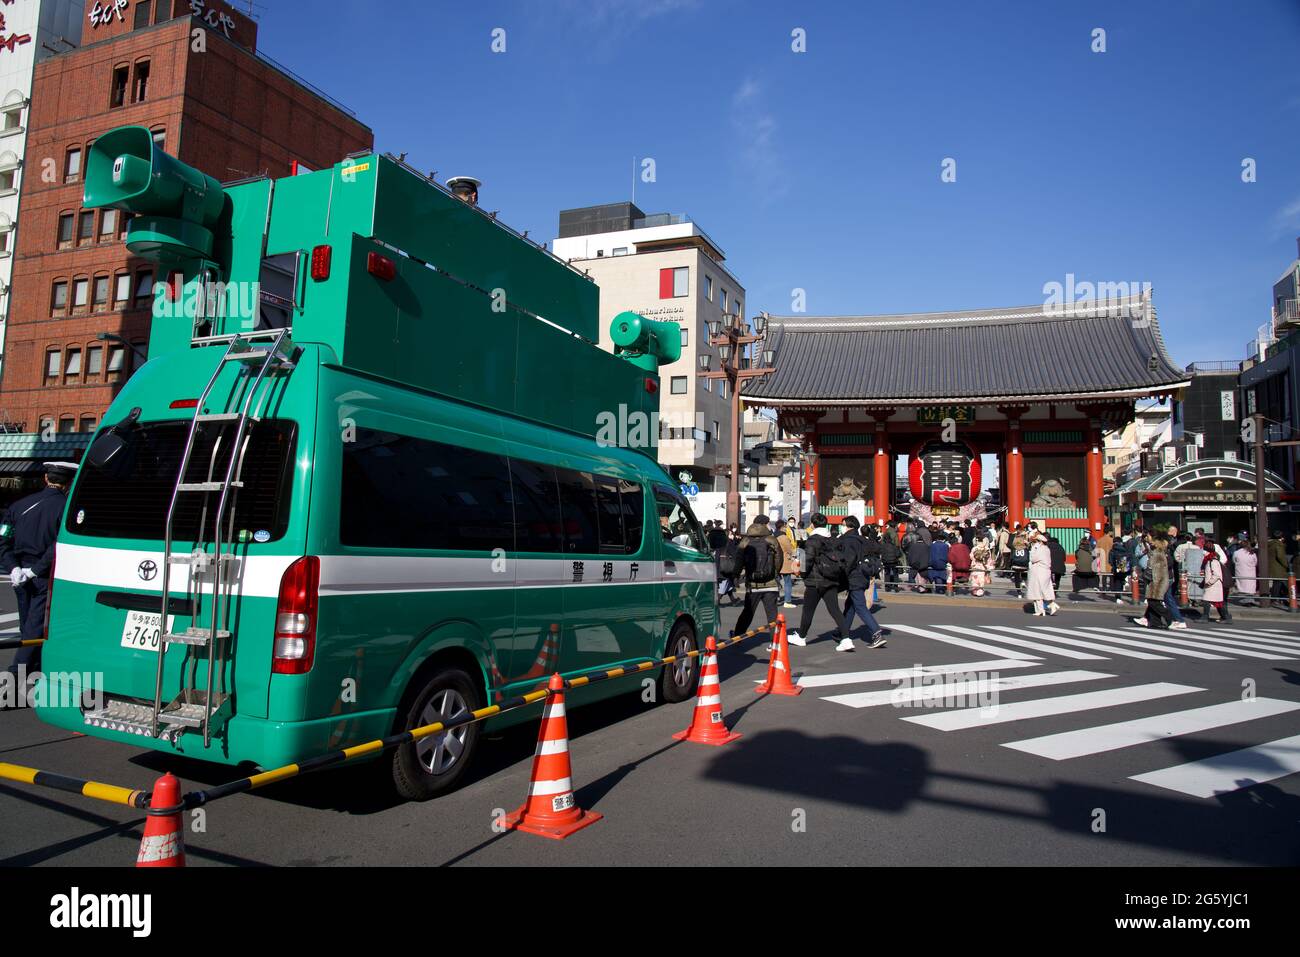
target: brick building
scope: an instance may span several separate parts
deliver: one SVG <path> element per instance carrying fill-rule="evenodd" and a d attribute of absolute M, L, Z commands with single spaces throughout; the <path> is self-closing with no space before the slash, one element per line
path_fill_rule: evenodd
<path fill-rule="evenodd" d="M 124 215 L 112 209 L 86 210 L 81 207 L 84 169 L 89 146 L 99 134 L 122 125 L 145 125 L 166 151 L 223 182 L 261 175 L 288 176 L 295 160 L 312 169 L 331 165 L 346 154 L 373 146 L 373 132 L 341 106 L 256 51 L 257 24 L 226 4 L 201 0 L 104 0 L 87 6 L 81 46 L 38 63 L 33 84 L 20 203 L 21 226 L 16 245 L 0 394 L 0 422 L 32 439 L 25 445 L 9 435 L 0 447 L 0 469 L 12 490 L 14 473 L 39 472 L 38 461 L 49 448 L 38 440 L 58 433 L 58 446 L 85 444 L 121 384 L 145 356 L 151 316 L 154 265 L 127 253 Z"/>

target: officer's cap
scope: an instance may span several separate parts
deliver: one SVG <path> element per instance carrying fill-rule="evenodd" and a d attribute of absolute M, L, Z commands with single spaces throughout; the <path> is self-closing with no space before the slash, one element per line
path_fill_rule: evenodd
<path fill-rule="evenodd" d="M 66 484 L 70 483 L 79 467 L 77 463 L 56 461 L 43 463 L 46 475 L 51 481 L 61 484 Z"/>

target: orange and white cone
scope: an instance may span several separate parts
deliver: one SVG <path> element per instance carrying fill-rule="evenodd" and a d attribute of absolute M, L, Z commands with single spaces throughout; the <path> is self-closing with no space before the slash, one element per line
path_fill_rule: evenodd
<path fill-rule="evenodd" d="M 672 735 L 673 739 L 711 745 L 722 745 L 738 739 L 741 735 L 728 730 L 723 721 L 716 642 L 713 636 L 706 638 L 706 651 L 703 660 L 692 725 L 687 729 Z"/>
<path fill-rule="evenodd" d="M 543 677 L 548 674 L 553 674 L 558 669 L 559 661 L 559 628 L 558 624 L 552 624 L 546 638 L 532 667 L 523 676 L 523 680 L 529 680 Z"/>
<path fill-rule="evenodd" d="M 157 780 L 150 799 L 150 808 L 137 858 L 136 867 L 183 867 L 185 863 L 183 844 L 183 828 L 179 780 L 169 772 Z M 169 813 L 155 813 L 154 809 L 170 809 Z"/>
<path fill-rule="evenodd" d="M 786 622 L 783 614 L 778 614 L 774 646 L 769 663 L 767 679 L 755 689 L 757 694 L 766 694 L 797 695 L 802 693 L 803 688 L 794 684 L 791 679 L 788 646 L 786 638 Z"/>
<path fill-rule="evenodd" d="M 527 797 L 523 806 L 505 818 L 504 825 L 507 830 L 520 830 L 554 839 L 562 839 L 602 818 L 600 813 L 578 809 L 573 791 L 562 677 L 553 673 L 548 685 L 552 692 L 544 709 Z"/>

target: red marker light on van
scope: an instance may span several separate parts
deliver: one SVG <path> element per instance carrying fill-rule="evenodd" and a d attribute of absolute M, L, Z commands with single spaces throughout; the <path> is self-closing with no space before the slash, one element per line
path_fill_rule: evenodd
<path fill-rule="evenodd" d="M 174 400 L 169 404 L 169 408 L 174 409 L 181 409 L 196 408 L 198 404 L 198 398 L 192 398 L 188 399 L 180 399 Z"/>
<path fill-rule="evenodd" d="M 318 605 L 319 578 L 320 566 L 318 557 L 308 556 L 295 560 L 284 572 L 280 586 L 276 613 L 273 646 L 273 674 L 304 674 L 311 670 L 314 659 Z"/>
<path fill-rule="evenodd" d="M 328 279 L 330 275 L 332 256 L 332 247 L 328 245 L 319 245 L 313 248 L 311 256 L 310 272 L 311 278 L 315 281 L 323 281 Z"/>
<path fill-rule="evenodd" d="M 1156 502 L 1163 501 L 1165 497 L 1163 493 L 1147 493 L 1143 496 L 1145 500 L 1151 502 Z"/>
<path fill-rule="evenodd" d="M 658 389 L 658 384 L 655 379 L 648 377 L 644 379 L 644 385 L 645 391 L 649 394 L 655 394 Z"/>
<path fill-rule="evenodd" d="M 388 281 L 393 280 L 396 276 L 396 265 L 392 260 L 375 252 L 369 252 L 367 259 L 367 271 L 378 278 Z"/>

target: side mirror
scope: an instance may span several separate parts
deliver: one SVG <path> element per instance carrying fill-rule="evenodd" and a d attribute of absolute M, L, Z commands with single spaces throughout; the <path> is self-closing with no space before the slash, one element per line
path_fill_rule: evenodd
<path fill-rule="evenodd" d="M 136 406 L 124 420 L 110 427 L 98 436 L 86 452 L 85 462 L 95 468 L 116 477 L 124 476 L 129 469 L 131 457 L 129 451 L 134 445 L 133 440 L 141 410 Z"/>

